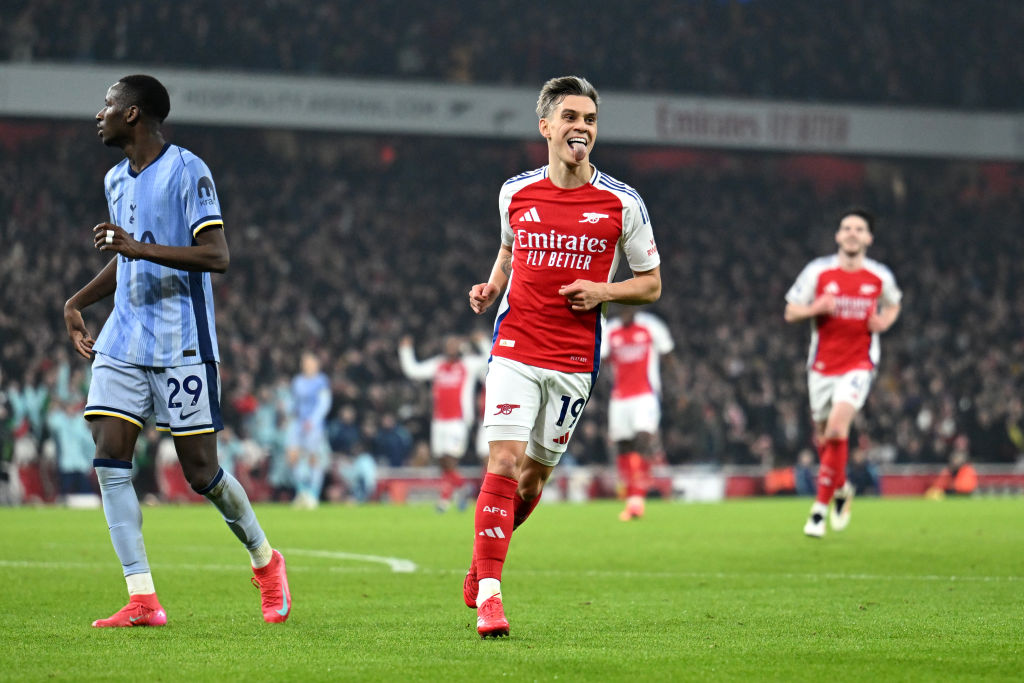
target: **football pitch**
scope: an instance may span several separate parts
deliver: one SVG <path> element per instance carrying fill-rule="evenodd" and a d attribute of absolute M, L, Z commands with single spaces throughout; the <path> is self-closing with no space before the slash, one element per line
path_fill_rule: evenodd
<path fill-rule="evenodd" d="M 257 513 L 272 543 L 286 554 L 293 600 L 292 616 L 283 626 L 262 623 L 257 590 L 249 584 L 248 557 L 211 505 L 144 508 L 147 548 L 160 598 L 170 620 L 165 628 L 93 629 L 90 621 L 113 613 L 126 602 L 126 591 L 101 511 L 48 508 L 0 508 L 0 680 L 340 680 L 435 681 L 840 680 L 1020 680 L 1024 671 L 1024 499 L 998 498 L 941 501 L 890 499 L 855 500 L 850 528 L 815 541 L 801 535 L 809 500 L 759 499 L 708 505 L 652 502 L 644 521 L 619 523 L 617 503 L 543 504 L 513 538 L 502 584 L 511 637 L 483 642 L 475 632 L 475 613 L 462 603 L 461 586 L 472 543 L 472 511 L 437 514 L 428 505 L 328 507 L 313 511 L 258 505 Z"/>

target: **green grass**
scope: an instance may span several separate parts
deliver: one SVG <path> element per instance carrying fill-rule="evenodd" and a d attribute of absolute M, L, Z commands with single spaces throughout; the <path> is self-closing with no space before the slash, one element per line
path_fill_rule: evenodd
<path fill-rule="evenodd" d="M 543 505 L 514 537 L 502 584 L 512 637 L 482 642 L 475 633 L 475 613 L 462 604 L 461 585 L 472 542 L 472 512 L 437 515 L 427 506 L 328 507 L 314 512 L 262 505 L 257 511 L 272 543 L 287 556 L 295 608 L 286 625 L 263 624 L 244 552 L 211 506 L 145 508 L 145 530 L 157 590 L 171 622 L 163 629 L 92 629 L 89 623 L 120 608 L 127 596 L 101 512 L 43 508 L 0 509 L 0 680 L 72 679 L 203 680 L 557 680 L 561 681 L 712 680 L 1020 680 L 1024 666 L 1024 501 L 1019 499 L 923 500 L 857 500 L 850 529 L 812 541 L 800 533 L 809 501 L 777 499 L 694 505 L 651 503 L 644 521 L 622 524 L 613 503 Z M 350 555 L 404 558 L 417 564 L 414 572 L 393 572 L 388 565 Z"/>

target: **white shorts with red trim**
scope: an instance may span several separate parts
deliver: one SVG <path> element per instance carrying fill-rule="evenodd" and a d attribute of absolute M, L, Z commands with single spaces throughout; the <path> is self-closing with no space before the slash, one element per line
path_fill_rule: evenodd
<path fill-rule="evenodd" d="M 660 403 L 657 397 L 652 392 L 623 399 L 609 399 L 609 438 L 614 442 L 634 439 L 638 433 L 657 434 L 661 417 Z"/>
<path fill-rule="evenodd" d="M 846 403 L 851 405 L 858 411 L 862 408 L 866 401 L 874 376 L 874 370 L 862 369 L 836 375 L 825 375 L 813 370 L 808 372 L 808 390 L 812 417 L 815 422 L 822 422 L 827 420 L 832 409 L 837 403 Z"/>
<path fill-rule="evenodd" d="M 510 440 L 527 442 L 526 454 L 541 464 L 555 466 L 564 452 L 591 393 L 593 376 L 589 373 L 570 373 L 541 368 L 495 356 L 490 363 L 486 379 L 486 401 L 484 420 L 488 441 Z"/>
<path fill-rule="evenodd" d="M 450 456 L 461 458 L 465 453 L 468 442 L 469 432 L 469 425 L 461 419 L 453 420 L 433 420 L 431 424 L 431 432 L 430 436 L 431 446 L 431 453 L 433 457 Z"/>

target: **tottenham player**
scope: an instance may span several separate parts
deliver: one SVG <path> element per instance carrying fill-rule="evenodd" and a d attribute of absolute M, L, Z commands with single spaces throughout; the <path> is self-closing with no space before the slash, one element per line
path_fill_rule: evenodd
<path fill-rule="evenodd" d="M 163 626 L 168 616 L 158 601 L 143 541 L 141 509 L 131 482 L 133 447 L 146 420 L 155 413 L 157 429 L 171 433 L 182 469 L 192 488 L 216 505 L 230 528 L 249 551 L 266 622 L 283 622 L 289 617 L 291 602 L 283 556 L 270 546 L 240 483 L 218 465 L 216 431 L 222 429 L 219 398 L 218 352 L 210 272 L 224 272 L 230 262 L 219 203 L 211 173 L 203 161 L 187 150 L 164 141 L 162 123 L 171 108 L 167 89 L 151 75 L 128 75 L 107 89 L 104 106 L 96 115 L 98 133 L 105 145 L 122 148 L 126 158 L 107 173 L 104 186 L 111 220 L 93 227 L 94 247 L 114 256 L 96 276 L 64 304 L 64 319 L 74 348 L 81 356 L 93 359 L 93 375 L 85 411 L 96 447 L 94 464 L 113 545 L 122 566 L 130 597 L 127 605 L 110 617 L 93 622 L 96 627 Z M 113 294 L 114 310 L 95 341 L 86 327 L 81 310 Z"/>
<path fill-rule="evenodd" d="M 661 292 L 660 260 L 647 211 L 637 191 L 599 171 L 589 161 L 596 138 L 599 96 L 593 86 L 583 78 L 570 76 L 551 79 L 541 89 L 536 108 L 539 131 L 548 144 L 548 165 L 509 179 L 500 190 L 501 246 L 487 282 L 474 285 L 469 292 L 470 307 L 480 315 L 500 298 L 487 377 L 485 427 L 490 450 L 486 473 L 477 502 L 473 558 L 464 583 L 464 600 L 478 611 L 477 630 L 482 637 L 507 635 L 510 628 L 503 609 L 500 579 L 512 532 L 527 519 L 539 500 L 544 485 L 564 451 L 590 394 L 598 372 L 605 303 L 640 305 L 657 301 Z M 622 254 L 634 275 L 625 281 L 611 282 Z"/>
<path fill-rule="evenodd" d="M 287 439 L 287 454 L 296 488 L 295 507 L 314 509 L 318 507 L 326 471 L 330 458 L 326 434 L 326 418 L 330 410 L 332 401 L 329 378 L 321 371 L 319 358 L 311 350 L 301 354 L 300 373 L 294 376 L 291 383 L 292 410 Z"/>
<path fill-rule="evenodd" d="M 826 513 L 834 530 L 843 530 L 849 522 L 852 488 L 845 479 L 850 427 L 856 414 L 865 403 L 880 355 L 879 335 L 890 328 L 900 314 L 902 294 L 889 268 L 865 256 L 867 249 L 872 243 L 875 219 L 869 210 L 854 208 L 842 213 L 835 237 L 839 253 L 810 261 L 786 295 L 785 320 L 790 323 L 810 321 L 811 339 L 808 363 L 808 390 L 820 461 L 817 495 L 804 529 L 806 536 L 821 538 L 825 533 Z"/>
<path fill-rule="evenodd" d="M 486 371 L 488 347 L 485 336 L 478 334 L 473 337 L 474 345 L 481 349 L 479 353 L 464 353 L 462 339 L 454 335 L 447 336 L 444 341 L 444 353 L 421 361 L 416 358 L 412 337 L 403 337 L 399 346 L 400 365 L 405 375 L 412 380 L 428 380 L 432 382 L 432 417 L 430 439 L 431 456 L 438 459 L 442 472 L 442 486 L 437 512 L 445 512 L 450 505 L 453 495 L 463 487 L 464 481 L 458 471 L 458 462 L 466 451 L 471 426 L 474 421 L 474 395 L 477 384 Z"/>
<path fill-rule="evenodd" d="M 661 415 L 660 402 L 660 358 L 674 350 L 674 343 L 667 327 L 661 319 L 651 314 L 625 306 L 620 315 L 608 322 L 601 348 L 602 358 L 611 362 L 613 386 L 609 403 L 608 438 L 616 444 L 618 473 L 625 489 L 626 505 L 619 517 L 622 522 L 641 518 L 645 512 L 645 497 L 649 484 L 651 460 L 656 444 Z"/>

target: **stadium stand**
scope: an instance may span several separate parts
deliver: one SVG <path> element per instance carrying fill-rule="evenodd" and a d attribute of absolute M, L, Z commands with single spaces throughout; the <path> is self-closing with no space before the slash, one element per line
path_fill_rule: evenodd
<path fill-rule="evenodd" d="M 59 0 L 29 0 L 2 4 L 0 26 L 6 27 L 6 58 L 94 62 L 141 61 L 155 65 L 286 72 L 334 76 L 387 77 L 470 83 L 535 84 L 548 79 L 548 63 L 560 63 L 563 72 L 585 72 L 604 88 L 807 100 L 949 105 L 973 109 L 1020 109 L 1024 104 L 1024 56 L 1017 47 L 1024 30 L 1024 6 L 1013 0 L 935 5 L 919 1 L 818 3 L 796 2 L 649 2 L 641 13 L 630 3 L 563 2 L 556 14 L 542 5 L 505 0 L 461 5 L 459 15 L 443 4 L 414 4 L 392 0 L 376 2 L 311 3 L 298 0 L 252 3 L 185 0 L 156 7 L 127 3 L 110 12 L 97 2 L 66 3 Z M 196 31 L 179 33 L 156 28 L 195 25 Z M 497 50 L 495 36 L 506 36 Z M 991 60 L 990 53 L 1011 56 Z"/>
<path fill-rule="evenodd" d="M 678 362 L 666 380 L 665 451 L 670 463 L 790 465 L 809 441 L 802 376 L 806 331 L 782 324 L 783 293 L 807 257 L 831 251 L 832 212 L 851 196 L 862 197 L 884 216 L 872 254 L 892 265 L 907 295 L 904 317 L 884 341 L 882 370 L 861 428 L 879 460 L 900 463 L 945 463 L 954 436 L 966 433 L 976 462 L 1013 462 L 1021 448 L 1021 281 L 1015 265 L 1024 255 L 1014 229 L 1021 221 L 1019 167 L 1003 164 L 846 161 L 839 172 L 830 158 L 680 152 L 670 164 L 661 150 L 654 165 L 645 150 L 609 147 L 596 160 L 604 168 L 632 178 L 647 200 L 663 252 L 666 290 L 657 308 L 679 339 Z M 464 291 L 493 257 L 497 228 L 493 200 L 500 180 L 536 162 L 536 144 L 483 142 L 467 149 L 448 140 L 177 128 L 172 137 L 210 161 L 223 199 L 233 260 L 229 274 L 216 278 L 226 417 L 237 433 L 271 446 L 274 422 L 260 408 L 280 402 L 285 381 L 294 371 L 295 348 L 322 348 L 328 359 L 336 406 L 355 406 L 363 440 L 372 445 L 382 414 L 397 414 L 415 441 L 426 439 L 430 396 L 401 377 L 394 344 L 404 331 L 428 341 L 437 329 L 488 329 L 492 319 L 475 319 L 464 302 Z M 10 121 L 2 129 L 0 208 L 3 240 L 11 246 L 0 258 L 0 286 L 11 295 L 0 318 L 4 388 L 15 431 L 44 437 L 47 396 L 82 396 L 86 367 L 69 356 L 60 314 L 64 299 L 99 268 L 104 259 L 90 248 L 90 227 L 105 214 L 99 178 L 117 156 L 105 153 L 80 125 Z M 604 462 L 602 439 L 606 386 L 603 382 L 572 451 L 577 463 Z M 443 186 L 434 191 L 421 187 L 424 168 L 444 170 Z M 88 319 L 96 332 L 105 312 L 99 307 Z"/>
<path fill-rule="evenodd" d="M 135 3 L 111 9 L 97 1 L 67 3 L 60 0 L 18 0 L 0 5 L 0 27 L 6 27 L 1 57 L 15 61 L 120 62 L 314 74 L 532 86 L 549 78 L 548 64 L 558 63 L 562 72 L 583 72 L 607 89 L 804 100 L 950 106 L 978 109 L 1018 109 L 1024 106 L 1024 57 L 1018 47 L 1024 28 L 1024 5 L 1013 0 L 944 4 L 941 8 L 916 0 L 827 3 L 745 1 L 645 2 L 642 12 L 632 3 L 563 2 L 554 14 L 545 5 L 507 0 L 461 4 L 457 13 L 447 5 L 381 0 L 377 2 L 313 3 L 301 0 L 281 0 L 250 3 L 185 0 L 156 7 Z M 193 31 L 169 32 L 167 26 L 195 27 Z"/>
<path fill-rule="evenodd" d="M 866 461 L 891 465 L 944 464 L 958 435 L 967 437 L 973 463 L 1014 463 L 1024 451 L 1024 281 L 1020 276 L 1024 173 L 1021 164 L 823 157 L 601 145 L 594 163 L 633 182 L 648 203 L 663 256 L 665 292 L 654 310 L 672 326 L 679 359 L 665 379 L 664 447 L 667 463 L 789 468 L 810 442 L 803 369 L 806 330 L 782 324 L 783 294 L 807 258 L 830 251 L 834 211 L 854 200 L 873 206 L 883 219 L 871 255 L 891 265 L 906 295 L 903 317 L 884 339 L 881 373 L 856 431 Z M 100 11 L 101 3 L 24 0 L 0 4 L 0 58 L 14 62 L 137 63 L 352 77 L 537 86 L 553 61 L 564 71 L 585 71 L 602 89 L 1015 111 L 1024 108 L 1023 4 L 1006 0 L 933 8 L 919 1 L 836 3 L 697 2 L 687 5 L 658 0 L 638 19 L 629 3 L 578 6 L 590 18 L 584 40 L 602 48 L 559 53 L 572 10 L 558 17 L 506 0 L 477 4 L 456 24 L 442 6 L 401 6 L 402 28 L 395 30 L 396 1 L 324 5 L 290 0 L 244 4 L 194 0 Z M 394 344 L 406 332 L 429 344 L 436 330 L 489 330 L 492 317 L 475 318 L 466 307 L 465 290 L 486 273 L 497 245 L 496 189 L 505 178 L 545 161 L 538 143 L 476 141 L 470 146 L 445 138 L 198 128 L 172 124 L 168 137 L 200 154 L 213 170 L 224 209 L 233 262 L 227 275 L 215 277 L 226 420 L 233 430 L 222 450 L 269 497 L 289 489 L 280 461 L 288 379 L 301 348 L 319 349 L 331 377 L 335 411 L 348 407 L 356 414 L 335 452 L 348 458 L 369 450 L 381 464 L 422 464 L 430 414 L 428 391 L 402 379 Z M 0 459 L 39 464 L 49 437 L 45 416 L 52 407 L 82 399 L 89 378 L 86 364 L 70 357 L 60 306 L 104 261 L 91 247 L 90 228 L 106 216 L 101 177 L 120 157 L 99 147 L 87 118 L 80 123 L 0 118 L 0 290 Z M 583 465 L 608 462 L 604 433 L 607 383 L 601 382 L 572 445 L 571 461 Z M 146 435 L 140 491 L 155 494 L 164 487 L 156 435 Z M 55 479 L 43 465 L 39 495 L 52 498 Z M 109 309 L 99 304 L 87 313 L 94 335 Z M 149 30 L 156 25 L 196 25 L 192 33 Z M 495 50 L 494 35 L 515 36 Z"/>

